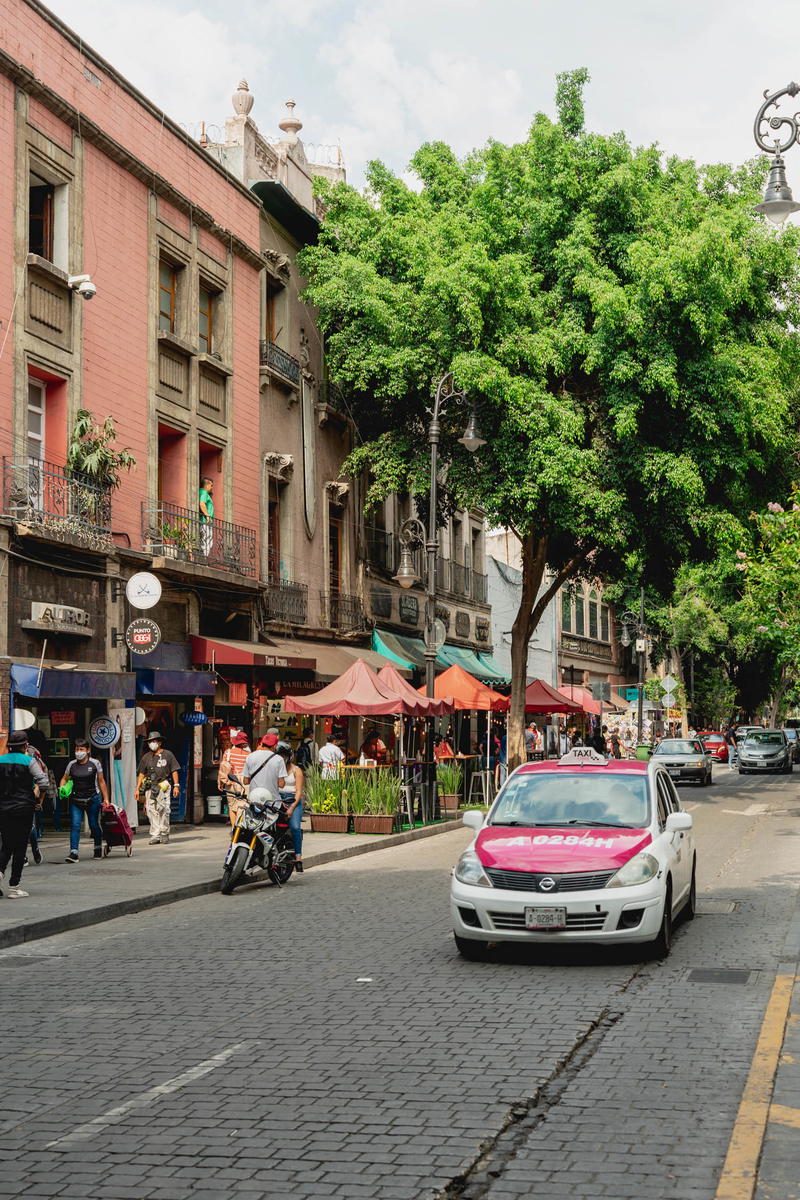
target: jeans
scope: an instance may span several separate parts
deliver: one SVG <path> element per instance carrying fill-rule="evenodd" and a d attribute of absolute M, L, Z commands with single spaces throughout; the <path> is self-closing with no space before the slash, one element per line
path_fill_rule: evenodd
<path fill-rule="evenodd" d="M 28 842 L 32 826 L 33 810 L 31 809 L 26 812 L 0 813 L 0 836 L 2 840 L 2 850 L 0 850 L 0 873 L 5 873 L 9 860 L 12 862 L 11 873 L 8 882 L 12 888 L 20 884 Z"/>
<path fill-rule="evenodd" d="M 101 804 L 101 797 L 98 792 L 88 800 L 85 810 L 72 799 L 70 803 L 70 851 L 77 853 L 78 849 L 84 813 L 87 815 L 94 842 L 95 848 L 99 848 L 102 843 L 102 834 L 99 819 Z"/>
<path fill-rule="evenodd" d="M 302 802 L 299 802 L 289 817 L 289 825 L 295 853 L 299 858 L 302 854 L 302 846 L 303 838 L 301 822 L 302 822 L 303 810 Z M 280 799 L 288 805 L 293 803 L 295 798 L 293 793 L 281 793 Z"/>

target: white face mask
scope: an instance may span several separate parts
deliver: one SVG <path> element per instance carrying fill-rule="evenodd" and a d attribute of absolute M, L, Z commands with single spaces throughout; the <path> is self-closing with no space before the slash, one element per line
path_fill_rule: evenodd
<path fill-rule="evenodd" d="M 88 756 L 88 751 L 84 749 L 77 749 L 76 752 L 76 757 L 79 759 L 86 759 Z"/>
<path fill-rule="evenodd" d="M 157 741 L 150 741 L 148 744 L 151 751 L 157 751 L 160 747 L 160 743 Z"/>

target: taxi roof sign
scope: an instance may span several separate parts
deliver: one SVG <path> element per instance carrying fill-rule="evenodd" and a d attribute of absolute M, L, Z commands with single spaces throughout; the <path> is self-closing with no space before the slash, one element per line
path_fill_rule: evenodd
<path fill-rule="evenodd" d="M 591 746 L 575 746 L 559 759 L 560 765 L 585 765 L 604 766 L 608 764 L 608 758 L 601 754 Z"/>

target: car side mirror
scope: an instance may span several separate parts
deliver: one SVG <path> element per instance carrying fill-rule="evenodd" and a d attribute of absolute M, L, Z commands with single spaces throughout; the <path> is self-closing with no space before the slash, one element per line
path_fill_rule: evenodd
<path fill-rule="evenodd" d="M 462 820 L 464 825 L 479 831 L 483 827 L 484 819 L 484 814 L 476 810 L 472 810 L 464 813 Z"/>
<path fill-rule="evenodd" d="M 684 812 L 671 812 L 667 817 L 665 827 L 667 833 L 674 833 L 688 831 L 693 827 L 693 819 L 690 813 Z"/>

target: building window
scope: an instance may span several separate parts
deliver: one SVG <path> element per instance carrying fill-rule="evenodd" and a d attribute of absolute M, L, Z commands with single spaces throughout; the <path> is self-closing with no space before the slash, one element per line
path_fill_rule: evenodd
<path fill-rule="evenodd" d="M 280 565 L 281 559 L 281 522 L 280 485 L 277 479 L 268 475 L 267 564 L 267 575 L 269 583 L 276 583 L 280 581 L 281 575 Z"/>
<path fill-rule="evenodd" d="M 265 339 L 274 344 L 278 344 L 285 325 L 286 288 L 269 278 L 266 284 L 265 330 Z"/>
<path fill-rule="evenodd" d="M 46 385 L 38 380 L 28 379 L 27 421 L 27 454 L 29 459 L 37 462 L 44 461 L 46 454 L 45 434 L 46 424 Z"/>
<path fill-rule="evenodd" d="M 585 636 L 585 601 L 583 592 L 577 592 L 575 598 L 575 633 L 580 636 Z"/>
<path fill-rule="evenodd" d="M 159 329 L 164 331 L 175 332 L 176 323 L 177 269 L 167 261 L 161 260 L 159 264 Z"/>
<path fill-rule="evenodd" d="M 341 571 L 342 563 L 343 517 L 334 515 L 332 511 L 329 517 L 329 592 L 331 596 L 337 596 L 341 593 L 342 581 L 342 575 Z"/>
<path fill-rule="evenodd" d="M 600 637 L 603 642 L 610 642 L 610 628 L 609 607 L 606 605 L 601 605 L 601 632 Z"/>
<path fill-rule="evenodd" d="M 52 262 L 54 255 L 54 234 L 55 186 L 32 173 L 29 177 L 29 228 L 28 251 Z"/>
<path fill-rule="evenodd" d="M 572 615 L 571 596 L 569 590 L 563 590 L 561 596 L 561 620 L 562 630 L 566 632 L 571 632 L 572 628 Z"/>
<path fill-rule="evenodd" d="M 214 312 L 216 300 L 216 294 L 209 288 L 201 284 L 199 291 L 198 322 L 198 336 L 200 351 L 209 354 L 214 352 Z"/>
<path fill-rule="evenodd" d="M 589 593 L 588 600 L 588 636 L 592 639 L 597 640 L 599 636 L 599 606 L 597 593 L 594 590 Z"/>

